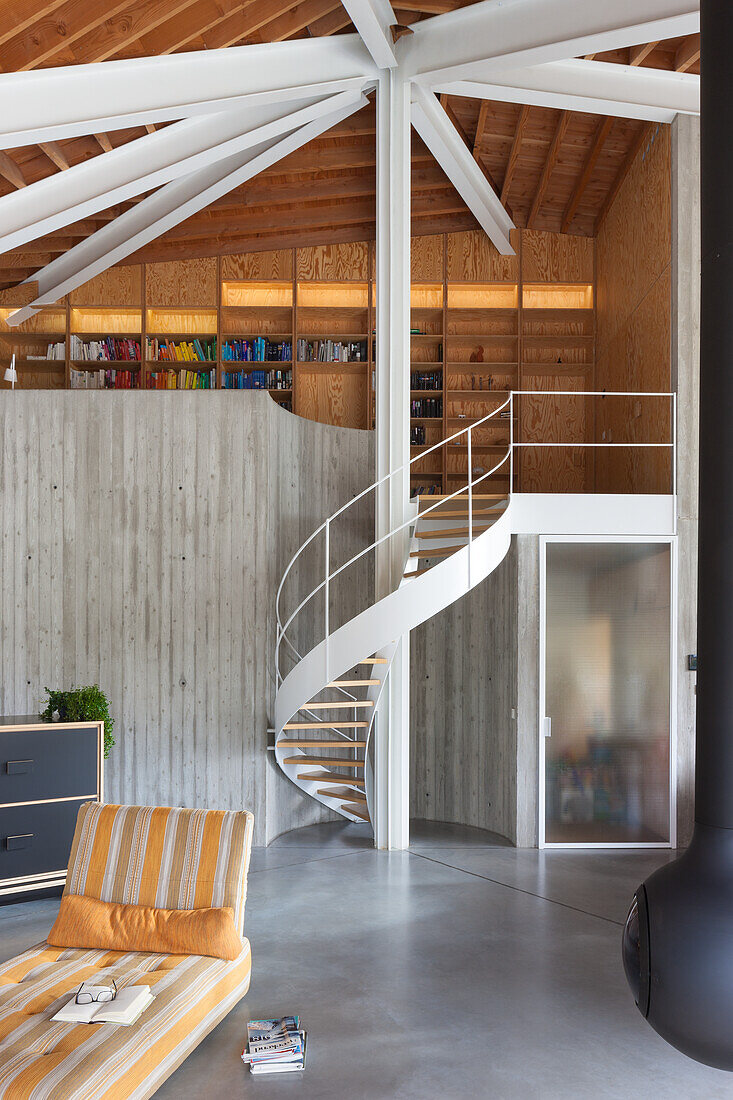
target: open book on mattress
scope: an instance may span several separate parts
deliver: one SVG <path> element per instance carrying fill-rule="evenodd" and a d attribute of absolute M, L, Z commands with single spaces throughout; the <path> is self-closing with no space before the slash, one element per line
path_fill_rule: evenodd
<path fill-rule="evenodd" d="M 67 1004 L 52 1017 L 54 1021 L 74 1023 L 112 1023 L 129 1026 L 136 1021 L 141 1014 L 154 999 L 148 985 L 142 986 L 128 986 L 120 988 L 114 1000 L 103 1002 L 96 1001 L 85 1004 L 76 1004 L 76 992 Z"/>

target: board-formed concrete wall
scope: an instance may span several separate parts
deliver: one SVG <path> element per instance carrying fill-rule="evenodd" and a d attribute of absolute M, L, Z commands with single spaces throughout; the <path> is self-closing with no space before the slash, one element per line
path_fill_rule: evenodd
<path fill-rule="evenodd" d="M 54 688 L 98 682 L 110 698 L 117 742 L 106 765 L 106 797 L 109 801 L 252 809 L 256 818 L 256 843 L 265 843 L 283 831 L 323 819 L 329 814 L 284 779 L 267 750 L 267 729 L 272 719 L 275 590 L 286 562 L 311 529 L 373 479 L 373 433 L 330 427 L 290 415 L 261 393 L 147 393 L 15 391 L 0 396 L 0 714 L 36 712 L 45 686 Z M 370 516 L 362 509 L 359 530 L 345 529 L 333 555 L 370 531 Z M 298 583 L 318 582 L 304 573 Z"/>

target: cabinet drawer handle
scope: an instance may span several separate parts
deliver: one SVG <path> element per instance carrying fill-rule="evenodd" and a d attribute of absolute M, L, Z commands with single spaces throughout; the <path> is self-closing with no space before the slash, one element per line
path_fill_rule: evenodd
<path fill-rule="evenodd" d="M 34 762 L 31 758 L 31 760 L 14 760 L 6 762 L 6 773 L 11 775 L 27 774 L 33 772 Z"/>
<path fill-rule="evenodd" d="M 6 850 L 10 851 L 22 849 L 30 847 L 34 834 L 22 834 L 11 836 L 7 836 L 5 839 Z"/>

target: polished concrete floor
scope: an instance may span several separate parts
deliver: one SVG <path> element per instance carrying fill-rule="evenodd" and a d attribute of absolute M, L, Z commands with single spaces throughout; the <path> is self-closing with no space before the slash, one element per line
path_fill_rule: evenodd
<path fill-rule="evenodd" d="M 372 851 L 358 826 L 327 826 L 293 832 L 253 854 L 246 927 L 253 949 L 253 978 L 250 993 L 157 1093 L 157 1100 L 299 1097 L 303 1100 L 466 1100 L 470 1098 L 564 1100 L 652 1096 L 657 1100 L 733 1098 L 733 1076 L 697 1065 L 666 1045 L 641 1019 L 626 988 L 620 961 L 620 933 L 634 886 L 670 856 L 664 852 L 519 852 L 484 834 L 452 827 L 415 829 L 410 852 L 389 854 Z M 309 1061 L 303 1077 L 251 1078 L 239 1060 L 247 1018 L 300 1012 L 309 1033 Z M 41 901 L 0 909 L 0 954 L 4 959 L 43 937 L 53 920 L 57 902 Z"/>

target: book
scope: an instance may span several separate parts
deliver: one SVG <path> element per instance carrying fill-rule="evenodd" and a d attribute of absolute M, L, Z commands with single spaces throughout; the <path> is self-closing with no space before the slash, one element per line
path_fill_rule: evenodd
<path fill-rule="evenodd" d="M 76 994 L 52 1017 L 53 1021 L 75 1023 L 112 1023 L 128 1026 L 134 1023 L 154 999 L 149 986 L 127 986 L 120 989 L 114 1000 L 105 1002 L 95 1001 L 89 1004 L 76 1005 Z"/>

